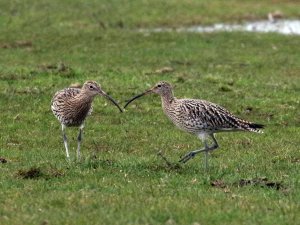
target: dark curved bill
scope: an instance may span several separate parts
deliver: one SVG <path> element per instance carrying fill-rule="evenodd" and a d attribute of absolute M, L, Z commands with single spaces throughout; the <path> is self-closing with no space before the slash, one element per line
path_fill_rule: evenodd
<path fill-rule="evenodd" d="M 136 99 L 141 97 L 145 95 L 151 91 L 149 90 L 147 91 L 135 96 L 129 100 L 127 102 L 124 107 L 124 109 L 133 101 Z"/>
<path fill-rule="evenodd" d="M 123 111 L 116 101 L 114 99 L 104 92 L 102 92 L 103 97 L 104 96 L 109 100 L 116 106 L 117 106 L 120 111 L 120 112 L 124 112 Z"/>

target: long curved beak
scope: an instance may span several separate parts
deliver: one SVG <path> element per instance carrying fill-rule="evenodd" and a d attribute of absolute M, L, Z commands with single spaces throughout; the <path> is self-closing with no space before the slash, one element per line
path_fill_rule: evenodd
<path fill-rule="evenodd" d="M 127 102 L 124 107 L 124 109 L 133 101 L 136 99 L 141 97 L 152 92 L 152 89 L 150 89 L 140 94 L 135 96 L 129 100 Z"/>
<path fill-rule="evenodd" d="M 117 106 L 120 111 L 120 112 L 124 112 L 123 111 L 116 101 L 110 96 L 108 94 L 101 90 L 99 93 L 99 95 L 101 95 L 105 97 L 109 100 L 116 106 Z"/>

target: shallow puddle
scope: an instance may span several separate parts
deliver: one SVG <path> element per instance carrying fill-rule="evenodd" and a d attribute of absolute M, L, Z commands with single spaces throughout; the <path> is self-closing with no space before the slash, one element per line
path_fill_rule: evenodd
<path fill-rule="evenodd" d="M 174 29 L 170 28 L 163 28 L 145 29 L 141 29 L 138 31 L 147 33 L 150 32 L 173 32 L 171 31 L 180 32 L 187 32 L 204 33 L 219 32 L 223 31 L 228 32 L 238 31 L 253 32 L 259 32 L 263 33 L 272 32 L 288 35 L 300 35 L 300 20 L 278 20 L 274 21 L 264 20 L 266 21 L 247 22 L 240 24 L 216 24 L 209 26 L 201 26 L 183 27 Z"/>

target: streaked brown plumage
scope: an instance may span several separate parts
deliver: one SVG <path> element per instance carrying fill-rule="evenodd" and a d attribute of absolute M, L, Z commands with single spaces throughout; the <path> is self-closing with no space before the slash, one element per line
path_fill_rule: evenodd
<path fill-rule="evenodd" d="M 180 162 L 186 162 L 200 152 L 205 152 L 205 166 L 208 167 L 207 158 L 207 153 L 219 147 L 213 133 L 231 131 L 248 131 L 262 133 L 260 129 L 264 126 L 241 119 L 234 115 L 224 108 L 214 103 L 209 102 L 205 100 L 193 99 L 177 99 L 173 94 L 171 85 L 167 82 L 161 81 L 152 88 L 137 96 L 128 101 L 124 108 L 132 101 L 144 95 L 151 93 L 158 93 L 161 97 L 163 111 L 174 124 L 179 128 L 183 130 L 196 135 L 203 140 L 205 147 L 202 149 L 193 151 L 188 153 L 180 159 Z M 213 140 L 213 145 L 209 146 L 207 141 L 209 137 Z"/>
<path fill-rule="evenodd" d="M 119 109 L 122 113 L 122 110 L 119 106 L 114 99 L 107 95 L 95 81 L 86 81 L 81 89 L 77 88 L 68 88 L 58 91 L 53 97 L 51 105 L 51 109 L 53 113 L 60 122 L 62 126 L 63 138 L 66 151 L 67 158 L 69 158 L 69 154 L 67 142 L 67 138 L 65 132 L 65 128 L 68 127 L 75 126 L 80 128 L 79 131 L 78 140 L 77 157 L 79 160 L 80 156 L 80 145 L 82 133 L 83 128 L 86 117 L 92 113 L 92 104 L 93 100 L 96 95 L 101 95 L 107 98 L 115 104 Z"/>

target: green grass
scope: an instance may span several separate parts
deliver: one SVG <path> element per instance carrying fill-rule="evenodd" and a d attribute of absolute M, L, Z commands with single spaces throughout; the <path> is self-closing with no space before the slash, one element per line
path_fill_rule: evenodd
<path fill-rule="evenodd" d="M 160 33 L 145 35 L 134 30 L 141 27 L 177 26 L 264 18 L 268 12 L 280 9 L 289 18 L 300 17 L 295 1 L 214 1 L 151 1 L 90 1 L 86 3 L 75 1 L 2 1 L 0 3 L 0 104 L 1 108 L 0 131 L 0 156 L 9 162 L 0 164 L 0 224 L 7 224 L 299 224 L 298 213 L 300 209 L 299 141 L 300 113 L 300 37 L 274 34 L 226 33 L 201 34 L 171 33 Z M 160 80 L 167 80 L 176 86 L 174 92 L 177 97 L 202 98 L 224 106 L 240 117 L 266 125 L 265 133 L 261 135 L 252 133 L 226 133 L 217 135 L 220 147 L 209 159 L 210 169 L 205 173 L 202 154 L 179 168 L 169 168 L 157 154 L 161 150 L 170 161 L 175 162 L 185 153 L 200 147 L 201 143 L 197 138 L 176 129 L 163 114 L 159 96 L 147 96 L 136 101 L 121 115 L 117 109 L 102 98 L 95 99 L 93 115 L 87 119 L 82 148 L 83 162 L 66 162 L 59 124 L 50 110 L 50 101 L 56 91 L 76 82 L 82 83 L 86 80 L 95 80 L 102 84 L 103 89 L 122 104 L 132 96 L 145 90 Z M 242 186 L 238 185 L 242 179 L 254 179 L 267 178 L 270 184 L 280 184 L 277 189 L 262 184 Z M 71 157 L 75 158 L 77 129 L 68 129 Z M 174 68 L 174 72 L 159 74 L 151 72 L 166 66 Z M 61 69 L 62 62 L 67 68 Z M 211 186 L 219 182 L 219 187 Z"/>

